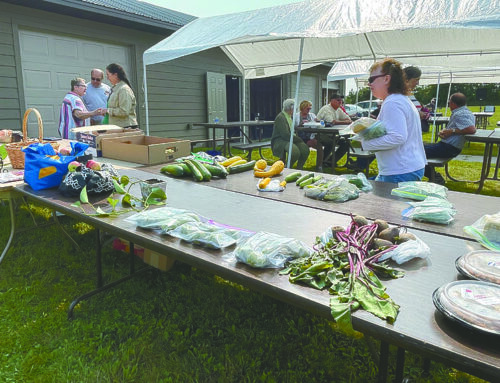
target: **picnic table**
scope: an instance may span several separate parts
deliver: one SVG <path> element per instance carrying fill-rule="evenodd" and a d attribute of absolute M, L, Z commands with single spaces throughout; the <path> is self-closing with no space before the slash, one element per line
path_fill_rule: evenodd
<path fill-rule="evenodd" d="M 331 162 L 332 172 L 335 173 L 335 166 L 337 161 L 335 153 L 337 142 L 340 136 L 339 132 L 345 129 L 347 125 L 334 125 L 332 126 L 324 126 L 326 127 L 318 126 L 313 127 L 311 126 L 300 126 L 295 128 L 296 131 L 301 131 L 310 134 L 314 133 L 317 134 L 321 134 L 330 135 L 333 141 L 332 147 L 332 151 Z M 323 152 L 322 144 L 320 145 L 318 140 L 317 150 L 319 154 Z M 316 169 L 323 164 L 320 163 L 316 163 Z M 323 158 L 322 154 L 320 158 Z"/>
<path fill-rule="evenodd" d="M 445 117 L 441 116 L 439 117 L 435 117 L 437 118 L 432 117 L 428 120 L 435 126 L 434 135 L 434 142 L 437 142 L 439 135 L 440 130 L 444 128 L 448 123 L 450 119 L 450 117 Z"/>
<path fill-rule="evenodd" d="M 488 125 L 488 121 L 490 117 L 492 117 L 494 113 L 490 112 L 473 112 L 474 117 L 475 115 L 476 121 L 476 128 L 482 129 L 486 129 Z"/>
<path fill-rule="evenodd" d="M 230 140 L 228 137 L 228 130 L 234 128 L 238 128 L 240 132 L 240 137 L 246 139 L 247 143 L 252 143 L 254 142 L 250 137 L 245 130 L 246 127 L 258 129 L 258 141 L 260 142 L 265 146 L 270 146 L 270 141 L 266 143 L 262 142 L 262 128 L 266 126 L 273 125 L 275 121 L 256 120 L 258 121 L 240 121 L 228 122 L 206 123 L 191 123 L 188 125 L 192 128 L 207 128 L 207 137 L 211 135 L 211 139 L 213 146 L 213 150 L 217 151 L 217 129 L 223 130 L 223 135 L 222 139 L 223 141 L 222 152 L 225 156 L 227 155 L 232 156 L 230 144 Z"/>
<path fill-rule="evenodd" d="M 415 229 L 414 233 L 430 246 L 432 253 L 431 260 L 417 260 L 401 267 L 406 273 L 404 278 L 386 281 L 387 292 L 400 307 L 398 318 L 392 325 L 363 310 L 356 311 L 353 315 L 353 326 L 357 330 L 381 340 L 383 352 L 391 343 L 399 348 L 396 375 L 401 379 L 404 363 L 404 349 L 438 360 L 484 379 L 496 380 L 500 374 L 500 351 L 496 338 L 466 330 L 437 312 L 432 304 L 432 292 L 442 285 L 458 279 L 454 263 L 457 257 L 469 251 L 481 248 L 476 242 L 441 234 Z M 85 222 L 96 227 L 98 239 L 100 231 L 104 231 L 128 240 L 132 243 L 172 257 L 278 299 L 331 319 L 330 298 L 328 292 L 290 283 L 287 276 L 281 275 L 274 269 L 254 269 L 243 264 L 230 262 L 225 256 L 232 250 L 215 251 L 188 244 L 172 237 L 162 236 L 153 231 L 139 229 L 132 223 L 125 220 L 128 214 L 114 218 L 99 218 L 82 214 L 78 208 L 72 206 L 74 199 L 62 197 L 54 188 L 34 192 L 28 185 L 19 185 L 13 188 L 14 193 Z M 222 223 L 255 231 L 266 231 L 312 243 L 315 237 L 332 225 L 346 225 L 350 219 L 347 215 L 334 213 L 330 211 L 231 191 L 192 182 L 174 179 L 158 174 L 158 178 L 168 180 L 168 202 L 171 207 L 188 209 Z M 385 381 L 388 363 L 387 353 L 382 353 L 379 367 L 379 381 Z M 126 174 L 132 178 L 147 179 L 151 174 L 138 170 L 127 170 Z M 96 241 L 97 274 L 100 274 L 100 241 Z M 105 196 L 90 199 L 94 206 L 100 206 L 105 200 Z M 102 286 L 93 292 L 84 295 L 88 297 L 105 290 L 106 286 Z"/>

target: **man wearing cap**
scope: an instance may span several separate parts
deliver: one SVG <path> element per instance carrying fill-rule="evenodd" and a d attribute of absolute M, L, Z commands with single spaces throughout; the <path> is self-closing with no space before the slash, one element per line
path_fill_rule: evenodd
<path fill-rule="evenodd" d="M 88 110 L 93 110 L 107 107 L 107 101 L 109 96 L 111 92 L 111 88 L 106 84 L 103 83 L 103 79 L 104 75 L 103 71 L 99 69 L 92 69 L 91 74 L 91 81 L 87 85 L 87 89 L 85 94 L 82 98 Z M 101 125 L 104 117 L 103 115 L 98 115 L 91 117 L 90 122 L 91 125 Z"/>

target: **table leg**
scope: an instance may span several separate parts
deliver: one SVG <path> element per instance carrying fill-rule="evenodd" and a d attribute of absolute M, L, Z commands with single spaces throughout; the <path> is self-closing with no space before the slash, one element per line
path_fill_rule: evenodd
<path fill-rule="evenodd" d="M 489 173 L 491 164 L 493 148 L 493 144 L 488 142 L 486 143 L 485 144 L 485 149 L 483 157 L 483 162 L 478 190 L 477 189 L 476 194 L 480 193 L 484 185 L 485 180 L 488 178 Z"/>
<path fill-rule="evenodd" d="M 388 367 L 389 351 L 389 345 L 387 342 L 381 341 L 380 350 L 379 368 L 378 377 L 378 382 L 381 383 L 385 383 L 387 380 Z"/>
<path fill-rule="evenodd" d="M 317 152 L 316 167 L 316 171 L 320 171 L 318 169 L 323 166 L 324 154 L 323 146 L 319 141 L 319 139 L 316 139 L 316 148 Z"/>
<path fill-rule="evenodd" d="M 402 382 L 403 380 L 404 371 L 405 359 L 405 350 L 402 348 L 398 347 L 397 351 L 396 364 L 396 369 L 394 382 Z"/>
<path fill-rule="evenodd" d="M 11 225 L 11 229 L 9 237 L 6 245 L 0 257 L 0 265 L 3 260 L 11 245 L 15 232 L 15 218 L 13 202 L 13 198 L 10 192 L 8 192 L 8 199 L 10 215 Z"/>
<path fill-rule="evenodd" d="M 337 134 L 333 134 L 332 139 L 333 143 L 332 144 L 332 174 L 335 174 L 336 158 L 336 152 L 337 138 Z"/>

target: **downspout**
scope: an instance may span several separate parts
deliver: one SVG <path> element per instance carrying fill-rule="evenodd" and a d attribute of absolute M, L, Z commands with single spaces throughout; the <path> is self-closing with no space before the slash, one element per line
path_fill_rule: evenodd
<path fill-rule="evenodd" d="M 439 99 L 439 90 L 440 84 L 441 72 L 439 72 L 438 75 L 438 80 L 436 94 L 436 101 L 433 119 L 433 126 L 431 134 L 431 142 L 434 142 L 434 139 L 435 133 L 434 133 L 436 125 L 435 123 L 436 119 L 437 108 Z"/>

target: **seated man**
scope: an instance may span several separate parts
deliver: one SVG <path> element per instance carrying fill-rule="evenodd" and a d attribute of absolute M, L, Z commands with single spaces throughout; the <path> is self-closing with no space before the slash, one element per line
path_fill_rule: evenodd
<path fill-rule="evenodd" d="M 427 158 L 449 158 L 456 157 L 461 151 L 465 142 L 463 135 L 468 134 L 473 134 L 476 132 L 475 121 L 475 117 L 472 113 L 466 106 L 466 98 L 464 94 L 460 93 L 455 93 L 450 98 L 448 103 L 451 111 L 451 116 L 446 128 L 439 132 L 440 141 L 436 143 L 424 145 L 425 153 Z M 444 183 L 442 176 L 436 173 L 436 181 L 439 183 Z M 430 177 L 430 168 L 426 166 L 424 175 Z"/>
<path fill-rule="evenodd" d="M 322 120 L 332 125 L 347 125 L 352 122 L 349 116 L 341 109 L 342 99 L 340 95 L 333 95 L 331 98 L 330 103 L 322 107 L 319 111 L 316 117 L 318 120 Z M 332 151 L 333 141 L 332 137 L 328 134 L 319 134 L 317 138 L 318 142 L 324 146 L 324 151 L 323 156 L 324 160 L 327 160 Z M 338 142 L 339 146 L 335 153 L 335 157 L 337 161 L 345 155 L 349 149 L 349 144 L 347 140 L 341 138 Z M 329 166 L 325 162 L 323 166 Z"/>

